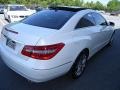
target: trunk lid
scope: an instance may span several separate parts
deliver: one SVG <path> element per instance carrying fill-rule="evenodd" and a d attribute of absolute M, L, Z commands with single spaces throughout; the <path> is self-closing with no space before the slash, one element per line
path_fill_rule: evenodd
<path fill-rule="evenodd" d="M 24 46 L 27 45 L 31 45 L 35 46 L 36 45 L 39 40 L 40 42 L 40 40 L 45 38 L 56 33 L 58 30 L 51 29 L 39 27 L 34 26 L 21 23 L 19 23 L 12 25 L 8 25 L 2 32 L 2 38 L 1 36 L 2 42 L 2 43 L 7 49 L 8 51 L 8 49 L 14 53 L 19 54 L 17 53 L 21 54 L 21 52 Z"/>
<path fill-rule="evenodd" d="M 57 32 L 57 30 L 45 28 L 34 26 L 21 23 L 15 25 L 13 25 L 9 27 L 5 28 L 8 29 L 4 31 L 6 32 L 4 32 L 6 36 L 15 41 L 18 42 L 22 43 L 26 45 L 35 45 L 39 39 L 42 39 L 51 35 Z"/>

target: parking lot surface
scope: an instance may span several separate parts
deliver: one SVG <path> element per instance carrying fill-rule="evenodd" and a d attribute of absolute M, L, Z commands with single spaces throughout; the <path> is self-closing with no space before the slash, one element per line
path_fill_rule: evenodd
<path fill-rule="evenodd" d="M 65 75 L 56 79 L 43 83 L 34 83 L 27 80 L 16 73 L 7 67 L 3 62 L 1 58 L 0 59 L 0 90 L 120 90 L 120 30 L 118 29 L 115 34 L 114 41 L 112 47 L 108 46 L 105 47 L 92 57 L 88 62 L 87 67 L 83 75 L 77 80 L 73 80 L 69 75 Z M 7 22 L 2 19 L 0 19 L 0 28 L 1 28 L 5 25 L 3 24 L 7 24 Z M 3 18 L 1 15 L 0 18 Z"/>

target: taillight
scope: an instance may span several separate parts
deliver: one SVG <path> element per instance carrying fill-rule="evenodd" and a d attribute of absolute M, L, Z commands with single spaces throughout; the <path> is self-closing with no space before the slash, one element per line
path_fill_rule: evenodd
<path fill-rule="evenodd" d="M 61 43 L 58 43 L 58 44 L 43 46 L 32 46 L 26 45 L 23 49 L 21 53 L 24 55 L 35 59 L 48 60 L 52 58 L 63 48 L 65 44 Z"/>

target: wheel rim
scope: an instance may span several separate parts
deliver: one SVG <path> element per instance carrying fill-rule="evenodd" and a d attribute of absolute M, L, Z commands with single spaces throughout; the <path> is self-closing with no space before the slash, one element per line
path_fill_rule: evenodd
<path fill-rule="evenodd" d="M 75 74 L 78 76 L 80 76 L 84 70 L 84 69 L 86 65 L 87 56 L 86 55 L 82 55 L 82 56 L 79 61 L 77 67 L 76 65 L 76 70 Z"/>

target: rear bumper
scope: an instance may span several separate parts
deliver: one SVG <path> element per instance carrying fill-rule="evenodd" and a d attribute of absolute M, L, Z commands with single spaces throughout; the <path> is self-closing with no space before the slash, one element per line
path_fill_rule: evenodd
<path fill-rule="evenodd" d="M 29 60 L 28 61 L 26 60 L 21 59 L 21 58 L 16 55 L 11 54 L 4 46 L 0 45 L 0 52 L 2 60 L 4 61 L 7 66 L 22 76 L 28 79 L 29 80 L 30 80 L 34 82 L 44 82 L 50 80 L 59 76 L 60 76 L 66 72 L 68 72 L 64 69 L 70 67 L 71 63 L 65 64 L 61 66 L 55 68 L 49 69 L 34 69 L 31 64 L 28 64 Z"/>

